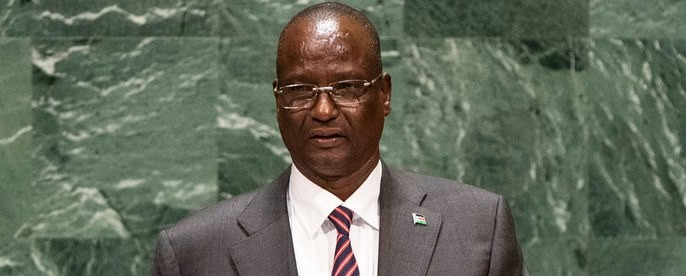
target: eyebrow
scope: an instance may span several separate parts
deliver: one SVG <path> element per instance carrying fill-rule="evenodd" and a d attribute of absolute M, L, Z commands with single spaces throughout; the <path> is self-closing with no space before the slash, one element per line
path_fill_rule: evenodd
<path fill-rule="evenodd" d="M 357 80 L 364 79 L 364 72 L 360 72 L 359 70 L 349 70 L 347 71 L 341 72 L 337 72 L 336 75 L 336 79 L 341 80 L 350 80 L 355 79 Z"/>
<path fill-rule="evenodd" d="M 329 80 L 326 84 L 347 80 L 364 80 L 369 81 L 372 79 L 366 79 L 363 72 L 355 69 L 341 71 L 335 73 L 333 80 Z M 312 77 L 308 74 L 302 74 L 296 73 L 291 75 L 287 75 L 283 80 L 283 82 L 279 82 L 279 85 L 302 84 L 316 84 Z"/>

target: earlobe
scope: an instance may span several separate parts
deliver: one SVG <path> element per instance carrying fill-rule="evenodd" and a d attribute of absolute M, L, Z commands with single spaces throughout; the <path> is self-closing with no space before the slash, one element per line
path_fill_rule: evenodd
<path fill-rule="evenodd" d="M 391 110 L 391 103 L 392 87 L 391 78 L 390 74 L 386 73 L 385 72 L 382 78 L 382 82 L 383 86 L 382 89 L 384 101 L 383 106 L 384 104 L 384 113 L 387 117 L 390 114 Z"/>
<path fill-rule="evenodd" d="M 273 90 L 272 89 L 274 96 L 276 109 L 278 113 L 279 110 L 278 97 L 276 91 L 278 83 L 278 80 L 275 79 L 272 84 Z"/>

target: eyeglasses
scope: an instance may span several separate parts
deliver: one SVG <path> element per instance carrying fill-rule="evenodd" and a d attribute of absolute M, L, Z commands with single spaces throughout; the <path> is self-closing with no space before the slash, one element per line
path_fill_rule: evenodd
<path fill-rule="evenodd" d="M 283 109 L 294 110 L 308 109 L 313 107 L 319 94 L 323 92 L 328 93 L 335 104 L 339 107 L 356 107 L 366 100 L 365 96 L 367 88 L 375 84 L 383 74 L 382 73 L 371 81 L 361 80 L 344 80 L 328 84 L 328 86 L 319 86 L 312 84 L 294 84 L 283 86 L 277 89 L 275 85 L 274 93 L 280 97 L 280 103 Z"/>

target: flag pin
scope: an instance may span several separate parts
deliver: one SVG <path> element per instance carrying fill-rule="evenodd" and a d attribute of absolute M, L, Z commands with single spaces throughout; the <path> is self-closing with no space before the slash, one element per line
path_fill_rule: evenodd
<path fill-rule="evenodd" d="M 424 216 L 424 215 L 416 213 L 412 213 L 413 221 L 413 222 L 416 226 L 418 224 L 423 225 L 427 225 L 427 222 L 425 217 Z"/>

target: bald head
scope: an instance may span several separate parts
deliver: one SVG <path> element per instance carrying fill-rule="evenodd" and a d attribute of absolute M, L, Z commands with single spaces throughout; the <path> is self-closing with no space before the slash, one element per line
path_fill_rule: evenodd
<path fill-rule="evenodd" d="M 314 43 L 308 43 L 308 40 L 327 40 L 329 48 L 326 52 L 332 56 L 341 56 L 349 54 L 349 47 L 342 47 L 339 43 L 353 43 L 364 50 L 369 69 L 378 75 L 382 70 L 379 37 L 373 25 L 364 14 L 344 4 L 332 2 L 325 2 L 308 7 L 294 16 L 283 29 L 279 38 L 276 66 L 278 78 L 282 73 L 281 66 L 285 58 L 292 58 L 294 47 L 299 47 L 301 52 L 309 50 L 305 48 L 315 45 Z"/>

